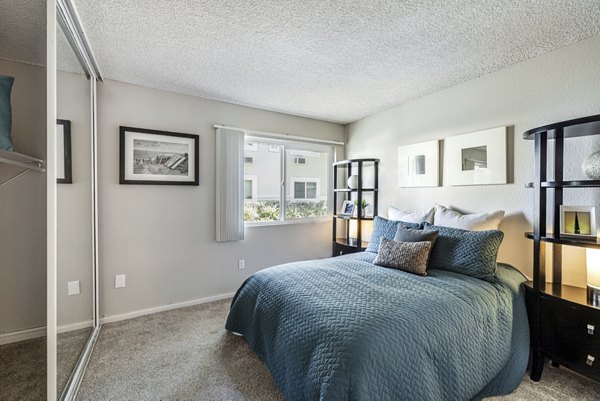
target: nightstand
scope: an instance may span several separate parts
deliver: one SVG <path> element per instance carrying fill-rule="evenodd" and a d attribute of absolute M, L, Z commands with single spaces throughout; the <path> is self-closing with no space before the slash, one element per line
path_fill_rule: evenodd
<path fill-rule="evenodd" d="M 367 247 L 368 243 L 363 241 L 360 247 L 358 247 L 355 245 L 351 245 L 347 243 L 346 239 L 342 238 L 337 238 L 333 243 L 333 257 L 348 254 L 364 251 Z"/>
<path fill-rule="evenodd" d="M 554 285 L 548 282 L 540 292 L 539 299 L 540 304 L 539 316 L 535 316 L 533 283 L 529 282 L 525 284 L 530 325 L 535 328 L 535 319 L 539 319 L 540 334 L 539 339 L 539 347 L 544 356 L 551 358 L 554 364 L 561 364 L 575 371 L 600 382 L 600 309 L 590 305 L 587 301 L 586 289 L 564 285 Z M 541 375 L 541 368 L 538 372 L 532 372 L 533 376 Z"/>

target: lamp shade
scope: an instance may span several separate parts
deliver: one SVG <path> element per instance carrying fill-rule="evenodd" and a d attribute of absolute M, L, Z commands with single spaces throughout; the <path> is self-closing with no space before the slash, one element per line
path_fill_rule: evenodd
<path fill-rule="evenodd" d="M 373 231 L 373 221 L 369 220 L 361 220 L 361 241 L 369 242 Z M 349 237 L 356 239 L 358 238 L 358 220 L 352 219 L 349 222 Z"/>
<path fill-rule="evenodd" d="M 355 220 L 351 219 L 350 221 L 349 219 L 349 237 L 351 238 L 355 238 L 355 240 L 358 236 L 358 227 L 357 220 Z"/>
<path fill-rule="evenodd" d="M 600 250 L 596 249 L 589 249 L 589 247 L 586 251 L 587 273 L 587 281 L 588 295 L 589 299 L 593 304 L 597 304 L 600 300 Z"/>

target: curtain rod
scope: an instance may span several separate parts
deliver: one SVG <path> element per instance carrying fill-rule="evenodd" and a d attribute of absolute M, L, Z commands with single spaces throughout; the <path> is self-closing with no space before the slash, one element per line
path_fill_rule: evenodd
<path fill-rule="evenodd" d="M 276 133 L 265 131 L 245 129 L 243 128 L 227 126 L 225 125 L 215 124 L 213 128 L 218 128 L 231 129 L 238 130 L 250 135 L 256 135 L 261 136 L 261 135 L 269 137 L 286 139 L 291 140 L 296 140 L 306 142 L 321 143 L 333 145 L 338 145 L 342 146 L 346 143 L 339 141 L 327 140 L 321 139 L 298 136 L 293 135 Z"/>

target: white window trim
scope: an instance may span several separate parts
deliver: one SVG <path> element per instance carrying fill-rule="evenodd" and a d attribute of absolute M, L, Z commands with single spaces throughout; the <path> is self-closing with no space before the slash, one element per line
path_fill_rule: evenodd
<path fill-rule="evenodd" d="M 244 177 L 244 181 L 250 180 L 252 183 L 251 195 L 251 199 L 246 199 L 245 196 L 245 190 L 244 193 L 244 201 L 256 201 L 257 199 L 257 182 L 258 178 L 257 175 L 246 175 L 245 173 Z"/>
<path fill-rule="evenodd" d="M 281 137 L 275 134 L 272 136 L 260 134 L 260 136 L 254 136 L 250 133 L 245 133 L 245 141 L 249 139 L 254 145 L 258 142 L 264 142 L 272 144 L 280 144 L 281 158 L 281 174 L 283 178 L 281 188 L 281 196 L 280 219 L 275 221 L 255 222 L 244 222 L 244 227 L 254 227 L 293 224 L 315 223 L 327 221 L 331 219 L 333 212 L 333 162 L 335 159 L 335 147 L 336 143 L 332 141 L 323 141 L 320 143 L 307 143 L 291 139 L 281 139 Z M 295 151 L 309 151 L 327 153 L 328 162 L 327 163 L 327 198 L 328 212 L 326 216 L 298 219 L 285 219 L 285 199 L 294 200 L 293 193 L 291 197 L 287 197 L 286 190 L 289 184 L 285 181 L 286 169 L 287 147 L 291 147 Z M 317 190 L 317 194 L 320 194 L 320 179 L 318 179 Z M 319 195 L 316 196 L 318 201 Z"/>

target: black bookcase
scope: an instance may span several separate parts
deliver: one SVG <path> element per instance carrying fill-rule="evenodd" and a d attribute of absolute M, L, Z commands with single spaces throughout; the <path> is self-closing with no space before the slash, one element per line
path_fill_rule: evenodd
<path fill-rule="evenodd" d="M 600 381 L 600 310 L 588 297 L 585 289 L 562 284 L 562 265 L 569 262 L 562 258 L 562 246 L 568 246 L 600 248 L 600 243 L 596 240 L 580 239 L 560 236 L 560 206 L 563 202 L 563 191 L 573 188 L 600 188 L 600 180 L 587 180 L 565 181 L 563 176 L 564 146 L 565 140 L 576 137 L 596 135 L 600 135 L 600 115 L 559 122 L 530 130 L 523 134 L 524 139 L 535 141 L 535 181 L 526 185 L 534 190 L 534 213 L 533 232 L 525 233 L 526 238 L 533 240 L 533 281 L 526 283 L 526 293 L 531 332 L 532 358 L 531 378 L 535 381 L 540 380 L 546 356 L 550 358 L 555 366 L 562 364 L 588 377 Z M 546 283 L 546 246 L 547 242 L 553 257 L 552 268 L 552 283 Z M 548 163 L 548 141 L 554 141 L 552 162 Z M 551 233 L 547 229 L 547 218 L 552 215 L 552 224 Z M 553 180 L 548 181 L 548 169 L 554 170 Z"/>
<path fill-rule="evenodd" d="M 378 212 L 378 177 L 379 159 L 351 159 L 333 163 L 334 177 L 333 203 L 334 207 L 333 224 L 333 232 L 332 236 L 333 242 L 332 252 L 334 256 L 363 251 L 369 243 L 363 241 L 362 222 L 374 219 Z M 344 200 L 356 201 L 354 216 L 339 215 L 340 209 Z M 372 198 L 372 212 L 368 217 L 364 215 L 364 211 L 361 205 L 365 198 Z M 347 181 L 353 175 L 357 176 L 357 188 L 349 188 Z M 356 224 L 356 238 L 350 238 L 350 224 Z M 343 224 L 343 236 L 338 233 L 341 224 Z M 365 173 L 368 169 L 367 174 L 372 174 L 369 180 L 365 179 Z M 372 185 L 365 187 L 367 181 Z"/>

